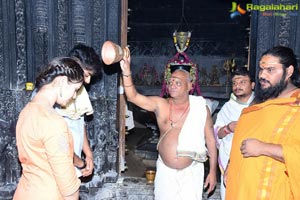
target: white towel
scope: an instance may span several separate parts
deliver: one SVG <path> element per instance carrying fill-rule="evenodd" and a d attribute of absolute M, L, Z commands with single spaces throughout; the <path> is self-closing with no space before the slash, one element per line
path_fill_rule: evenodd
<path fill-rule="evenodd" d="M 206 105 L 206 101 L 203 97 L 199 96 L 195 96 L 189 95 L 190 106 L 190 110 L 184 123 L 178 138 L 177 156 L 186 156 L 190 157 L 195 160 L 201 162 L 205 162 L 207 158 L 207 150 L 205 144 L 205 140 L 204 129 L 206 121 L 207 114 Z"/>
<path fill-rule="evenodd" d="M 59 113 L 63 116 L 65 116 L 71 119 L 79 119 L 83 114 L 90 115 L 94 113 L 93 108 L 90 101 L 89 96 L 84 86 L 82 86 L 77 93 L 77 96 L 75 100 L 73 100 L 66 105 L 66 106 L 59 109 Z"/>

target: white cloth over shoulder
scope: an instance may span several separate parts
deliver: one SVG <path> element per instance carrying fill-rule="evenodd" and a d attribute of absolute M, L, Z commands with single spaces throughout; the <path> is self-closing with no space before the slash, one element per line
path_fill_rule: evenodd
<path fill-rule="evenodd" d="M 186 156 L 190 157 L 194 160 L 201 162 L 205 162 L 207 159 L 207 150 L 205 144 L 205 140 L 204 129 L 206 121 L 207 115 L 206 105 L 206 101 L 203 97 L 199 96 L 194 96 L 190 95 L 189 98 L 190 105 L 190 109 L 182 128 L 178 138 L 177 156 Z"/>
<path fill-rule="evenodd" d="M 90 101 L 89 96 L 84 86 L 82 86 L 77 93 L 76 99 L 67 104 L 64 108 L 60 108 L 59 113 L 63 116 L 65 116 L 71 119 L 79 119 L 83 114 L 90 115 L 94 113 L 93 108 Z"/>
<path fill-rule="evenodd" d="M 219 164 L 221 168 L 221 172 L 223 172 L 227 165 L 231 149 L 231 145 L 233 136 L 233 133 L 228 134 L 227 136 L 221 139 L 217 138 L 217 133 L 220 128 L 228 124 L 233 121 L 238 121 L 238 120 L 243 109 L 249 106 L 249 104 L 253 101 L 254 97 L 254 92 L 248 100 L 247 103 L 242 103 L 237 100 L 236 96 L 232 93 L 229 101 L 228 101 L 224 104 L 219 112 L 218 112 L 216 121 L 214 125 L 215 132 L 217 143 L 217 145 L 219 149 Z"/>
<path fill-rule="evenodd" d="M 224 170 L 226 169 L 230 155 L 231 147 L 232 145 L 233 133 L 231 133 L 227 135 L 221 139 L 218 138 L 218 133 L 219 129 L 233 121 L 238 121 L 238 120 L 243 109 L 249 106 L 249 104 L 253 101 L 254 97 L 254 93 L 253 92 L 251 96 L 246 103 L 239 102 L 236 96 L 232 93 L 230 97 L 230 100 L 225 103 L 222 107 L 220 111 L 218 112 L 216 121 L 214 125 L 214 129 L 215 137 L 217 142 L 217 146 L 219 150 L 219 155 L 218 160 L 219 166 L 221 173 L 221 183 L 223 183 L 223 179 Z M 225 199 L 225 193 L 226 189 L 224 185 L 225 184 L 221 184 L 220 186 L 221 200 Z"/>

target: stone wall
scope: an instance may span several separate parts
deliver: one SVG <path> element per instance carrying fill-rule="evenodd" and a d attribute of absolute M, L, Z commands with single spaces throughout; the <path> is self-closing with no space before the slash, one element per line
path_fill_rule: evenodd
<path fill-rule="evenodd" d="M 249 58 L 252 69 L 252 74 L 255 75 L 258 71 L 258 62 L 262 53 L 268 49 L 274 46 L 281 45 L 289 47 L 293 49 L 298 58 L 300 57 L 300 36 L 299 38 L 300 30 L 300 10 L 298 7 L 298 10 L 288 11 L 281 10 L 277 11 L 253 11 L 251 15 L 251 22 L 250 49 Z M 258 5 L 263 5 L 282 4 L 284 5 L 293 4 L 291 5 L 298 4 L 299 7 L 299 0 L 286 0 L 282 1 L 278 0 L 275 1 L 271 0 L 253 0 L 252 3 Z"/>
<path fill-rule="evenodd" d="M 31 92 L 25 90 L 25 82 L 34 82 L 36 75 L 43 65 L 56 56 L 66 56 L 69 50 L 78 42 L 84 43 L 94 48 L 99 53 L 104 40 L 112 40 L 119 44 L 120 36 L 120 20 L 121 0 L 56 0 L 52 1 L 44 0 L 17 0 L 13 1 L 7 0 L 1 0 L 0 13 L 0 125 L 0 199 L 11 199 L 21 173 L 21 167 L 17 155 L 15 136 L 15 126 L 19 113 L 29 99 Z M 117 67 L 111 68 L 104 67 L 102 75 L 94 79 L 88 90 L 95 111 L 93 117 L 88 119 L 87 123 L 89 140 L 94 154 L 95 167 L 93 176 L 88 178 L 83 185 L 87 187 L 100 188 L 106 183 L 115 183 L 118 178 L 118 145 L 117 103 L 118 96 L 117 91 L 118 78 Z"/>
<path fill-rule="evenodd" d="M 66 55 L 73 45 L 78 42 L 82 42 L 95 48 L 100 53 L 101 44 L 106 40 L 112 40 L 119 44 L 120 30 L 120 8 L 121 0 L 55 0 L 51 1 L 45 0 L 1 0 L 0 13 L 0 141 L 0 199 L 11 199 L 17 182 L 20 176 L 21 168 L 18 161 L 15 143 L 15 124 L 20 111 L 28 101 L 30 92 L 24 90 L 26 82 L 32 82 L 37 72 L 43 64 L 55 56 Z M 82 199 L 107 199 L 111 198 L 130 199 L 129 192 L 134 200 L 138 198 L 135 194 L 143 184 L 137 186 L 130 190 L 124 185 L 118 190 L 119 186 L 118 161 L 118 149 L 119 145 L 116 115 L 118 94 L 117 95 L 118 82 L 117 67 L 104 68 L 102 76 L 95 79 L 88 90 L 95 110 L 93 117 L 88 122 L 89 139 L 94 153 L 95 165 L 94 176 L 83 185 L 89 192 L 81 191 Z M 261 53 L 274 45 L 285 45 L 294 49 L 296 54 L 300 55 L 299 35 L 300 29 L 300 12 L 298 9 L 295 14 L 286 16 L 264 15 L 260 12 L 251 12 L 250 63 L 250 68 L 255 75 L 257 62 Z M 159 71 L 174 54 L 174 47 L 172 43 L 162 46 L 162 42 L 153 41 L 151 45 L 132 46 L 133 58 L 133 65 L 137 71 L 145 63 L 156 66 Z M 200 43 L 191 46 L 187 53 L 194 62 L 200 66 L 209 66 L 215 63 L 220 67 L 223 58 L 231 56 L 223 45 L 210 43 Z M 276 2 L 270 0 L 252 1 L 257 4 L 271 4 Z M 277 3 L 300 3 L 296 0 L 289 0 L 281 1 Z M 207 52 L 221 53 L 216 56 Z M 151 193 L 147 198 L 153 198 Z M 149 191 L 145 187 L 145 194 Z M 111 197 L 106 194 L 116 195 Z M 237 57 L 243 57 L 240 53 Z M 152 52 L 162 52 L 157 54 Z M 116 193 L 111 191 L 121 191 Z"/>

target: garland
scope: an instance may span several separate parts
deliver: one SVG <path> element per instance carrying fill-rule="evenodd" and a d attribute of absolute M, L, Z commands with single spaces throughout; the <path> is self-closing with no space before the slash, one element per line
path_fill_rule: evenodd
<path fill-rule="evenodd" d="M 190 90 L 190 94 L 194 94 L 195 90 L 198 96 L 199 95 L 201 94 L 200 91 L 198 75 L 198 69 L 196 64 L 195 64 L 190 60 L 185 52 L 180 53 L 179 51 L 167 64 L 165 68 L 164 77 L 161 94 L 160 96 L 164 96 L 168 95 L 167 83 L 169 80 L 171 76 L 171 66 L 174 65 L 184 65 L 191 66 L 190 73 L 190 74 L 192 81 L 193 86 L 191 92 Z M 179 56 L 182 55 L 184 58 L 184 60 L 179 60 Z"/>

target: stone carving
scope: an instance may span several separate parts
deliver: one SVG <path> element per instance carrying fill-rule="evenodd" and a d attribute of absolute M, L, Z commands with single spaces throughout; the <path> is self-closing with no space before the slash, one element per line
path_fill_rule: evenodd
<path fill-rule="evenodd" d="M 85 39 L 86 26 L 88 22 L 86 20 L 85 16 L 81 14 L 84 12 L 84 9 L 86 2 L 81 0 L 73 0 L 73 7 L 72 5 L 73 13 L 73 25 L 72 23 L 73 31 L 73 43 L 79 42 L 84 43 L 86 38 Z"/>
<path fill-rule="evenodd" d="M 92 23 L 93 24 L 89 24 L 93 27 L 93 30 L 90 37 L 91 39 L 93 35 L 94 44 L 93 46 L 96 51 L 100 53 L 101 44 L 104 42 L 106 36 L 104 30 L 103 32 L 103 27 L 105 27 L 105 12 L 99 12 L 101 9 L 102 11 L 105 6 L 105 1 L 93 1 L 93 4 L 92 9 L 93 7 L 92 14 L 93 14 L 92 18 L 95 19 Z"/>
<path fill-rule="evenodd" d="M 18 161 L 17 152 L 15 141 L 15 121 L 17 114 L 17 110 L 16 97 L 18 96 L 18 92 L 0 89 L 0 97 L 1 101 L 0 108 L 0 163 L 0 187 L 9 185 L 17 183 L 20 175 L 21 169 Z"/>
<path fill-rule="evenodd" d="M 99 1 L 93 0 L 86 2 L 78 0 L 72 1 L 72 5 L 68 0 L 56 0 L 58 1 L 39 0 L 29 1 L 17 0 L 12 2 L 14 6 L 4 2 L 0 8 L 0 82 L 2 87 L 0 90 L 0 199 L 11 199 L 15 186 L 20 176 L 21 167 L 18 161 L 16 144 L 15 143 L 15 124 L 19 113 L 24 106 L 28 101 L 31 92 L 23 90 L 25 81 L 33 81 L 40 68 L 51 59 L 56 56 L 64 56 L 75 43 L 82 42 L 94 47 L 98 53 L 102 42 L 109 37 L 115 41 L 119 40 L 120 27 L 119 26 L 119 20 L 120 1 L 116 0 L 108 1 Z M 94 186 L 100 187 L 106 182 L 116 182 L 118 175 L 118 138 L 117 123 L 116 119 L 118 78 L 116 69 L 106 73 L 101 77 L 94 79 L 89 91 L 95 112 L 93 118 L 87 122 L 88 126 L 88 132 L 91 146 L 94 151 L 95 164 L 94 175 L 87 182 Z M 13 30 L 17 34 L 7 34 L 5 30 Z M 16 21 L 8 23 L 6 19 L 13 19 Z M 3 57 L 13 58 L 17 60 L 9 59 L 4 60 Z M 16 24 L 11 27 L 12 23 Z M 109 19 L 110 23 L 106 23 Z M 9 29 L 6 26 L 10 25 Z"/>
<path fill-rule="evenodd" d="M 5 81 L 5 70 L 4 65 L 5 67 L 4 62 L 4 45 L 2 41 L 4 40 L 4 36 L 2 31 L 0 31 L 0 84 L 2 87 L 6 85 L 5 83 L 4 85 Z M 0 17 L 0 30 L 3 30 L 4 28 L 4 20 Z M 1 16 L 3 16 L 3 6 L 0 6 L 0 16 Z"/>
<path fill-rule="evenodd" d="M 68 2 L 67 2 L 64 0 L 58 0 L 57 3 L 57 16 L 58 14 L 57 21 L 57 44 L 58 50 L 57 55 L 67 55 L 69 47 L 68 42 L 68 19 L 67 21 L 68 15 Z"/>
<path fill-rule="evenodd" d="M 154 66 L 150 66 L 145 63 L 143 67 L 141 67 L 139 71 L 134 77 L 134 81 L 136 85 L 143 85 L 148 86 L 161 85 L 160 78 L 158 73 Z"/>
<path fill-rule="evenodd" d="M 16 2 L 16 6 L 15 10 L 16 14 L 16 41 L 17 63 L 16 62 L 17 70 L 17 88 L 22 89 L 25 87 L 25 83 L 27 79 L 26 66 L 26 61 L 27 61 L 26 57 L 26 53 L 25 49 L 26 47 L 25 30 L 26 32 L 25 25 L 25 8 L 24 1 L 20 0 L 18 0 L 14 2 Z"/>
<path fill-rule="evenodd" d="M 233 44 L 235 49 L 244 49 L 243 43 L 239 43 L 233 40 L 232 41 L 226 40 L 228 41 L 203 41 L 200 39 L 194 38 L 191 42 L 188 49 L 185 51 L 191 56 L 195 55 L 210 56 L 231 56 L 232 52 Z M 171 40 L 165 39 L 166 40 L 152 42 L 146 41 L 128 41 L 129 47 L 130 45 L 131 55 L 136 56 L 168 56 L 168 57 L 172 56 L 176 53 L 176 49 L 174 48 L 174 44 Z M 244 52 L 242 51 L 235 52 L 235 56 L 238 57 L 244 56 Z"/>
<path fill-rule="evenodd" d="M 211 67 L 210 78 L 210 85 L 217 86 L 221 85 L 220 84 L 220 80 L 219 82 L 220 75 L 218 69 L 216 65 L 214 65 Z"/>
<path fill-rule="evenodd" d="M 257 66 L 258 60 L 263 52 L 272 47 L 278 45 L 282 45 L 290 47 L 295 50 L 296 55 L 300 54 L 299 48 L 296 41 L 298 37 L 297 28 L 297 24 L 299 24 L 299 18 L 295 17 L 296 14 L 299 16 L 300 12 L 298 9 L 297 13 L 290 13 L 292 12 L 287 13 L 284 17 L 279 15 L 277 16 L 264 16 L 259 12 L 252 12 L 252 18 L 256 20 L 257 28 L 252 34 L 257 36 L 255 39 L 255 44 L 257 44 L 256 51 L 251 51 L 256 53 L 256 61 L 250 65 Z M 264 0 L 258 1 L 251 2 L 256 4 L 267 5 L 274 3 L 273 1 L 269 0 Z M 299 2 L 295 0 L 285 0 L 280 3 L 287 4 L 294 4 Z M 259 34 L 256 33 L 259 29 Z M 276 37 L 269 37 L 274 35 Z"/>
<path fill-rule="evenodd" d="M 208 81 L 208 75 L 207 71 L 205 67 L 201 67 L 200 69 L 199 78 L 201 87 L 202 86 L 207 86 L 209 84 Z"/>
<path fill-rule="evenodd" d="M 291 32 L 291 24 L 292 20 L 290 15 L 287 14 L 285 17 L 281 17 L 280 20 L 279 24 L 280 24 L 278 31 L 278 43 L 281 45 L 286 46 L 290 46 Z"/>

